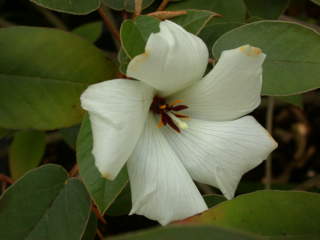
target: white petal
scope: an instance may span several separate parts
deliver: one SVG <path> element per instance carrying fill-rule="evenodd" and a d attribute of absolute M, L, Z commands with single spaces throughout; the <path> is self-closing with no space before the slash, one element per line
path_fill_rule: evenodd
<path fill-rule="evenodd" d="M 143 134 L 138 142 L 135 150 L 127 163 L 131 187 L 133 207 L 130 214 L 136 213 L 158 221 L 163 225 L 175 220 L 180 220 L 199 213 L 207 209 L 207 207 L 203 199 L 190 176 L 174 152 L 161 132 L 156 126 L 156 122 L 153 115 L 149 114 L 145 130 Z"/>
<path fill-rule="evenodd" d="M 236 119 L 245 115 L 254 110 L 260 104 L 261 96 L 260 98 L 262 83 L 262 66 L 265 56 L 260 49 L 247 45 L 236 49 L 224 51 L 221 56 L 218 62 L 210 73 L 202 80 L 196 83 L 192 86 L 174 96 L 174 99 L 181 99 L 190 108 L 183 112 L 194 118 L 206 120 L 220 121 Z"/>
<path fill-rule="evenodd" d="M 89 86 L 81 96 L 81 103 L 83 108 L 88 111 L 91 123 L 93 136 L 93 154 L 95 158 L 95 164 L 103 176 L 109 179 L 114 179 L 130 156 L 134 148 L 143 129 L 149 108 L 153 98 L 153 89 L 140 82 L 131 80 L 117 79 L 103 82 Z"/>
<path fill-rule="evenodd" d="M 160 91 L 163 96 L 169 95 L 188 86 L 192 82 L 201 79 L 206 69 L 208 58 L 208 51 L 206 46 L 202 40 L 193 34 L 189 33 L 180 26 L 170 21 L 165 21 L 160 23 L 160 33 L 151 34 L 146 44 L 145 53 L 137 56 L 128 64 L 127 75 L 145 82 Z"/>
<path fill-rule="evenodd" d="M 191 119 L 188 123 L 190 127 L 178 134 L 168 128 L 162 129 L 171 146 L 174 146 L 174 149 L 193 178 L 197 181 L 218 187 L 228 199 L 232 198 L 239 182 L 243 174 L 260 164 L 277 146 L 277 144 L 265 129 L 250 116 L 246 116 L 237 120 L 224 122 L 215 122 Z"/>

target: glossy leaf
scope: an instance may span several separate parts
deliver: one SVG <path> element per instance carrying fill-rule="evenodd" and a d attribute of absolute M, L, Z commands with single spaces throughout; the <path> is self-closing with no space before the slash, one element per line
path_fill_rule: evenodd
<path fill-rule="evenodd" d="M 80 106 L 80 96 L 84 89 L 90 84 L 108 79 L 113 78 L 115 73 L 115 66 L 109 61 L 105 57 L 103 53 L 87 41 L 73 34 L 58 30 L 46 28 L 26 27 L 11 27 L 0 29 L 0 50 L 1 54 L 0 63 L 0 127 L 16 129 L 24 129 L 29 128 L 47 130 L 71 126 L 80 122 L 83 115 L 83 111 Z"/>
<path fill-rule="evenodd" d="M 79 240 L 81 237 L 86 227 L 90 212 L 90 199 L 82 183 L 76 179 L 69 179 L 66 171 L 62 168 L 56 165 L 46 165 L 37 169 L 32 170 L 10 187 L 2 196 L 0 200 L 0 239 L 11 240 L 19 240 L 23 239 L 32 240 L 48 239 L 71 240 Z"/>
<path fill-rule="evenodd" d="M 77 141 L 77 160 L 79 165 L 80 171 L 80 175 L 87 189 L 97 206 L 100 212 L 103 213 L 106 211 L 128 183 L 128 177 L 126 168 L 123 168 L 115 180 L 111 181 L 106 179 L 102 177 L 95 165 L 93 156 L 91 152 L 92 150 L 92 138 L 91 127 L 89 118 L 85 117 L 83 121 L 80 130 Z"/>
<path fill-rule="evenodd" d="M 9 154 L 9 160 L 11 176 L 15 180 L 22 176 L 26 172 L 38 166 L 41 160 L 45 150 L 45 133 L 38 131 L 27 130 L 18 132 L 14 135 L 14 139 L 10 147 Z"/>
<path fill-rule="evenodd" d="M 157 228 L 152 229 L 144 231 L 140 231 L 136 233 L 126 234 L 121 236 L 108 238 L 111 240 L 164 240 L 179 240 L 177 239 L 190 240 L 198 239 L 205 240 L 256 240 L 261 239 L 260 237 L 234 231 L 206 225 L 186 226 L 172 226 Z"/>
<path fill-rule="evenodd" d="M 320 76 L 320 48 L 318 47 L 320 43 L 320 35 L 312 30 L 304 27 L 298 24 L 279 21 L 261 21 L 245 25 L 229 32 L 220 37 L 213 47 L 213 54 L 216 58 L 220 56 L 221 52 L 226 49 L 230 49 L 238 47 L 242 45 L 249 44 L 261 48 L 267 55 L 263 68 L 263 88 L 262 93 L 265 95 L 295 95 L 315 89 L 320 87 L 320 78 L 315 76 Z"/>
<path fill-rule="evenodd" d="M 278 19 L 279 17 L 284 11 L 288 6 L 289 2 L 289 0 L 245 0 L 245 3 L 248 9 L 249 15 L 252 17 L 259 17 L 265 19 Z"/>
<path fill-rule="evenodd" d="M 149 36 L 153 32 L 160 32 L 159 26 L 160 20 L 153 17 L 147 16 L 140 16 L 133 20 L 127 20 L 122 23 L 120 31 L 122 47 L 125 52 L 130 59 L 144 52 L 145 46 Z"/>
<path fill-rule="evenodd" d="M 286 235 L 307 235 L 320 236 L 320 230 L 319 226 L 320 218 L 320 194 L 306 192 L 284 191 L 277 191 L 265 190 L 241 195 L 232 200 L 224 202 L 198 216 L 192 217 L 188 222 L 207 224 L 212 224 L 216 226 L 236 229 L 263 235 L 267 236 Z"/>
<path fill-rule="evenodd" d="M 135 0 L 101 0 L 104 4 L 113 9 L 116 10 L 120 11 L 125 10 L 129 12 L 134 12 L 135 6 Z M 142 7 L 142 9 L 145 9 L 151 5 L 155 0 L 143 0 Z"/>
<path fill-rule="evenodd" d="M 93 43 L 98 40 L 98 39 L 102 33 L 103 27 L 103 23 L 100 21 L 95 21 L 97 22 L 93 22 L 87 23 L 78 27 L 74 29 L 73 28 L 73 33 L 77 34 L 82 37 L 88 40 Z"/>
<path fill-rule="evenodd" d="M 198 35 L 204 28 L 209 22 L 211 20 L 215 17 L 218 17 L 218 14 L 211 11 L 203 10 L 187 10 L 187 14 L 176 17 L 170 20 L 180 25 L 188 31 L 196 35 Z"/>
<path fill-rule="evenodd" d="M 95 10 L 99 7 L 100 3 L 100 0 L 29 0 L 32 2 L 42 7 L 61 12 L 78 15 L 87 14 Z"/>

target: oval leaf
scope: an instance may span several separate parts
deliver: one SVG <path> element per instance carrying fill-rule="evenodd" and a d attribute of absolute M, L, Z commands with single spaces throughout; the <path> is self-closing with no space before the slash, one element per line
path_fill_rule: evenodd
<path fill-rule="evenodd" d="M 111 181 L 106 179 L 102 177 L 95 165 L 94 160 L 92 153 L 92 137 L 90 121 L 88 117 L 85 117 L 81 126 L 77 141 L 77 159 L 79 166 L 80 171 L 80 175 L 91 196 L 95 202 L 100 212 L 103 213 L 106 211 L 128 183 L 128 177 L 126 168 L 123 168 L 115 180 Z"/>
<path fill-rule="evenodd" d="M 100 4 L 100 0 L 29 0 L 32 2 L 43 7 L 53 10 L 66 13 L 79 15 L 86 14 L 90 13 L 98 8 Z"/>
<path fill-rule="evenodd" d="M 24 239 L 29 240 L 52 239 L 67 240 L 79 240 L 81 237 L 86 227 L 90 212 L 90 199 L 82 183 L 76 179 L 69 179 L 65 170 L 61 167 L 54 165 L 46 165 L 35 170 L 29 172 L 6 191 L 0 199 L 0 239 L 11 240 L 19 240 Z"/>
<path fill-rule="evenodd" d="M 279 21 L 261 21 L 245 25 L 229 32 L 219 38 L 213 47 L 213 55 L 218 58 L 223 50 L 235 48 L 247 44 L 259 47 L 266 53 L 267 57 L 264 64 L 263 71 L 263 85 L 262 94 L 267 95 L 295 95 L 315 89 L 320 87 L 320 72 L 320 48 L 318 47 L 320 43 L 320 35 L 314 31 L 298 24 Z"/>
<path fill-rule="evenodd" d="M 198 239 L 205 240 L 256 240 L 261 239 L 260 237 L 225 229 L 221 229 L 217 227 L 211 226 L 203 226 L 171 226 L 159 228 L 155 228 L 150 230 L 137 232 L 138 233 L 127 234 L 122 236 L 110 238 L 108 239 L 113 240 L 151 240 L 149 239 L 156 240 L 179 240 L 177 239 L 190 240 Z"/>
<path fill-rule="evenodd" d="M 320 236 L 320 230 L 319 226 L 320 218 L 320 194 L 306 192 L 274 191 L 267 190 L 263 191 L 258 191 L 253 193 L 241 195 L 232 200 L 224 202 L 198 216 L 192 217 L 188 222 L 207 224 L 212 224 L 216 226 L 225 227 L 251 232 L 268 236 L 277 235 L 313 235 Z"/>
<path fill-rule="evenodd" d="M 160 30 L 159 26 L 160 20 L 153 17 L 147 16 L 140 16 L 133 20 L 127 20 L 122 23 L 121 27 L 120 32 L 122 47 L 125 52 L 130 59 L 144 52 L 146 43 L 150 34 L 154 32 L 159 32 Z"/>
<path fill-rule="evenodd" d="M 80 95 L 89 84 L 112 78 L 114 77 L 115 71 L 115 67 L 110 61 L 106 60 L 104 54 L 87 41 L 73 34 L 58 30 L 46 28 L 23 27 L 0 28 L 0 50 L 1 54 L 0 63 L 0 126 L 6 128 L 21 129 L 32 128 L 36 129 L 47 130 L 71 126 L 81 121 L 83 114 L 80 105 Z"/>
<path fill-rule="evenodd" d="M 9 154 L 9 162 L 11 174 L 12 178 L 15 180 L 22 176 L 27 171 L 38 166 L 44 153 L 45 149 L 45 133 L 38 131 L 26 130 L 28 131 L 21 131 L 16 133 L 13 141 L 10 147 Z"/>
<path fill-rule="evenodd" d="M 210 208 L 218 204 L 227 200 L 224 196 L 217 194 L 206 194 L 208 195 L 203 195 L 203 197 L 208 207 Z"/>
<path fill-rule="evenodd" d="M 103 27 L 103 25 L 101 21 L 97 21 L 95 22 L 87 23 L 78 27 L 74 29 L 73 30 L 72 32 L 88 40 L 93 43 L 98 40 L 98 39 L 102 33 Z"/>
<path fill-rule="evenodd" d="M 190 9 L 207 10 L 212 11 L 216 13 L 221 14 L 221 17 L 215 18 L 210 20 L 206 25 L 201 32 L 199 36 L 204 40 L 207 46 L 211 48 L 216 39 L 226 32 L 230 30 L 239 26 L 244 23 L 246 14 L 246 7 L 243 1 L 235 0 L 227 0 L 229 1 L 221 0 L 214 0 L 216 1 L 208 0 L 187 0 L 179 2 L 171 3 L 168 8 L 168 10 L 181 10 Z"/>
<path fill-rule="evenodd" d="M 258 17 L 264 19 L 278 19 L 281 14 L 285 11 L 289 4 L 289 0 L 245 0 L 245 3 L 248 9 L 249 15 L 252 17 Z"/>
<path fill-rule="evenodd" d="M 134 12 L 135 8 L 135 0 L 102 0 L 102 3 L 115 10 L 116 10 L 120 11 L 125 10 L 129 12 Z M 143 0 L 142 3 L 142 9 L 145 9 L 149 7 L 155 0 Z"/>
<path fill-rule="evenodd" d="M 180 25 L 185 29 L 190 32 L 196 35 L 198 35 L 204 28 L 214 17 L 218 17 L 220 15 L 211 11 L 203 10 L 186 10 L 187 14 L 186 14 L 170 19 L 174 22 Z"/>

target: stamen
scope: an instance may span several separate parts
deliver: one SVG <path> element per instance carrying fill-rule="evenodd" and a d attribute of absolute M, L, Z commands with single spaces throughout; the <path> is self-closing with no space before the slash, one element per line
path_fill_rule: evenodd
<path fill-rule="evenodd" d="M 159 122 L 157 125 L 158 128 L 160 128 L 164 126 L 164 123 L 161 118 Z"/>
<path fill-rule="evenodd" d="M 168 105 L 173 106 L 175 105 L 183 102 L 184 101 L 178 99 L 176 100 L 175 100 Z"/>
<path fill-rule="evenodd" d="M 187 123 L 181 120 L 172 113 L 170 112 L 167 113 L 176 124 L 179 128 L 183 129 L 187 129 L 189 127 Z"/>
<path fill-rule="evenodd" d="M 162 109 L 166 109 L 167 105 L 165 104 L 166 105 L 162 105 L 158 108 Z"/>
<path fill-rule="evenodd" d="M 176 117 L 181 118 L 189 119 L 189 116 L 183 114 L 173 113 Z"/>

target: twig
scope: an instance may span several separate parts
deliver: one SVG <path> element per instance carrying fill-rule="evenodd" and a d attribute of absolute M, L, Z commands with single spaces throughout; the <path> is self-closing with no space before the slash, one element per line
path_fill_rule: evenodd
<path fill-rule="evenodd" d="M 140 15 L 142 10 L 142 6 L 143 0 L 135 0 L 135 16 L 139 16 Z"/>
<path fill-rule="evenodd" d="M 158 7 L 157 11 L 161 11 L 165 9 L 168 4 L 170 0 L 163 0 L 159 7 Z"/>
<path fill-rule="evenodd" d="M 187 14 L 187 11 L 183 10 L 178 10 L 180 11 L 158 11 L 147 14 L 149 16 L 151 16 L 159 18 L 161 20 L 168 19 L 183 15 Z"/>
<path fill-rule="evenodd" d="M 318 175 L 304 182 L 296 187 L 295 190 L 309 190 L 315 187 L 318 188 L 320 188 L 320 175 Z"/>
<path fill-rule="evenodd" d="M 79 171 L 79 169 L 78 164 L 75 164 L 69 172 L 69 176 L 72 177 L 74 177 L 78 175 Z"/>
<path fill-rule="evenodd" d="M 104 224 L 108 223 L 106 221 L 100 213 L 96 207 L 97 206 L 92 206 L 92 210 L 95 214 L 98 219 Z"/>
<path fill-rule="evenodd" d="M 217 60 L 212 58 L 209 58 L 208 61 L 208 63 L 213 65 L 214 64 L 218 61 Z"/>
<path fill-rule="evenodd" d="M 9 177 L 3 174 L 0 174 L 0 181 L 10 184 L 13 184 L 14 181 Z"/>
<path fill-rule="evenodd" d="M 267 111 L 266 118 L 266 127 L 269 133 L 272 134 L 273 122 L 274 103 L 274 97 L 269 96 L 268 99 Z M 265 172 L 265 188 L 267 189 L 271 189 L 272 177 L 272 155 L 270 154 L 266 161 Z"/>
<path fill-rule="evenodd" d="M 97 228 L 97 232 L 96 230 L 97 235 L 100 240 L 104 240 L 104 237 L 100 230 Z"/>
<path fill-rule="evenodd" d="M 54 26 L 59 29 L 67 31 L 68 29 L 68 28 L 60 18 L 59 18 L 53 13 L 51 11 L 41 7 L 34 5 L 37 10 Z"/>
<path fill-rule="evenodd" d="M 102 7 L 101 6 L 98 10 L 98 12 L 103 20 L 104 23 L 107 28 L 110 32 L 112 36 L 117 47 L 118 48 L 120 48 L 120 34 L 114 22 L 111 18 L 111 14 L 108 12 L 106 8 Z"/>

